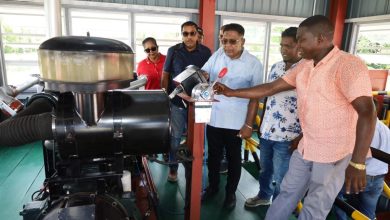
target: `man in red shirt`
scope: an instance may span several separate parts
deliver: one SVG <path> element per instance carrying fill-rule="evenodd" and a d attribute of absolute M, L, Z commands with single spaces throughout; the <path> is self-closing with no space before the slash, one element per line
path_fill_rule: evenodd
<path fill-rule="evenodd" d="M 145 90 L 161 89 L 161 81 L 162 71 L 166 56 L 159 53 L 157 43 L 155 39 L 150 37 L 144 39 L 142 43 L 144 50 L 147 55 L 147 57 L 138 64 L 137 73 L 138 76 L 145 75 L 147 78 L 147 82 L 145 86 Z"/>

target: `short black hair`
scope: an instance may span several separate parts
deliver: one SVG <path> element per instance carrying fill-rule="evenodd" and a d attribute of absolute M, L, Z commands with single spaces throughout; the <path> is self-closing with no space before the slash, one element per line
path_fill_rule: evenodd
<path fill-rule="evenodd" d="M 296 37 L 298 28 L 296 27 L 290 27 L 286 29 L 281 33 L 281 37 L 283 38 L 284 37 L 290 37 L 295 41 L 293 42 L 297 42 L 297 38 Z"/>
<path fill-rule="evenodd" d="M 311 33 L 316 34 L 322 34 L 327 37 L 331 39 L 333 38 L 334 28 L 333 24 L 331 22 L 328 17 L 321 15 L 315 15 L 306 19 L 300 23 L 299 27 L 307 27 L 310 31 Z"/>
<path fill-rule="evenodd" d="M 231 24 L 226 24 L 224 28 L 223 32 L 230 31 L 234 31 L 239 32 L 237 33 L 241 36 L 244 36 L 245 32 L 245 30 L 243 26 L 239 24 L 235 23 L 229 23 Z"/>
<path fill-rule="evenodd" d="M 226 25 L 222 25 L 220 28 L 220 30 L 224 31 Z"/>
<path fill-rule="evenodd" d="M 155 38 L 151 37 L 149 37 L 145 38 L 142 42 L 142 46 L 143 45 L 148 42 L 150 41 L 151 42 L 157 46 L 158 46 Z"/>
<path fill-rule="evenodd" d="M 196 23 L 192 21 L 188 21 L 184 22 L 181 26 L 181 31 L 182 31 L 184 26 L 194 26 L 196 30 L 198 29 L 198 25 Z"/>

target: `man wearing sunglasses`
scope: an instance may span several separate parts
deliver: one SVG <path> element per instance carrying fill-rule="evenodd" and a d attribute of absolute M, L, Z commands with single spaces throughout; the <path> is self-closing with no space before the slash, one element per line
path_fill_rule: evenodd
<path fill-rule="evenodd" d="M 161 89 L 161 81 L 162 71 L 166 56 L 162 55 L 158 50 L 158 46 L 156 41 L 153 37 L 149 37 L 144 39 L 142 43 L 144 50 L 147 55 L 147 57 L 138 64 L 137 71 L 138 76 L 143 75 L 147 76 L 147 82 L 145 86 L 145 90 Z"/>
<path fill-rule="evenodd" d="M 167 54 L 161 84 L 162 88 L 167 90 L 168 94 L 172 92 L 175 88 L 175 86 L 172 79 L 182 72 L 189 65 L 194 65 L 201 68 L 204 65 L 211 55 L 210 49 L 203 45 L 198 43 L 198 33 L 197 31 L 198 25 L 190 20 L 181 25 L 182 43 L 177 44 L 169 48 Z M 176 162 L 176 152 L 178 148 L 183 134 L 187 126 L 187 111 L 186 107 L 187 105 L 184 100 L 177 96 L 175 96 L 171 101 L 171 148 L 169 162 Z M 178 164 L 171 164 L 168 176 L 168 181 L 173 182 L 177 182 L 177 176 Z"/>
<path fill-rule="evenodd" d="M 206 132 L 208 144 L 208 174 L 209 184 L 202 196 L 202 202 L 217 194 L 219 190 L 220 174 L 219 175 L 221 161 L 223 156 L 223 149 L 225 149 L 228 162 L 227 180 L 225 188 L 225 193 L 224 208 L 231 209 L 235 207 L 236 203 L 236 197 L 235 193 L 240 179 L 241 171 L 241 151 L 242 139 L 248 138 L 252 136 L 252 125 L 257 114 L 258 100 L 254 99 L 231 98 L 219 95 L 214 95 L 218 102 L 213 103 L 210 122 L 208 123 Z M 244 45 L 245 41 L 244 36 L 245 30 L 241 25 L 233 23 L 224 26 L 221 42 L 223 46 L 223 52 L 217 50 L 201 69 L 209 73 L 210 81 L 216 81 L 220 71 L 225 68 L 228 69 L 227 73 L 220 81 L 234 88 L 247 88 L 261 84 L 263 77 L 263 67 L 259 60 L 244 49 Z"/>

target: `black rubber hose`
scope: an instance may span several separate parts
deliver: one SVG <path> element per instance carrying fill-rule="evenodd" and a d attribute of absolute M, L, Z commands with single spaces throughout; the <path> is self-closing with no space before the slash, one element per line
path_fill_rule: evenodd
<path fill-rule="evenodd" d="M 53 139 L 52 124 L 52 114 L 49 112 L 41 114 L 33 115 L 29 115 L 21 117 L 12 118 L 5 121 L 0 124 L 0 146 L 17 146 L 33 142 L 39 140 L 49 140 Z"/>
<path fill-rule="evenodd" d="M 49 112 L 51 112 L 54 107 L 53 103 L 49 100 L 45 98 L 38 98 L 36 99 L 35 99 L 31 102 L 29 104 L 26 108 L 21 111 L 16 115 L 13 117 L 16 118 L 23 117 L 29 115 L 35 115 L 44 113 Z"/>

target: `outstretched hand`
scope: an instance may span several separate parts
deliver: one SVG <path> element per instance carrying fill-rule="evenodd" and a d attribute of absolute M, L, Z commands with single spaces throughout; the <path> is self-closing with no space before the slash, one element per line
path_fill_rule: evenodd
<path fill-rule="evenodd" d="M 213 87 L 213 90 L 215 94 L 221 94 L 229 97 L 229 95 L 230 97 L 233 90 L 228 87 L 225 85 L 221 83 L 218 82 L 217 81 Z"/>
<path fill-rule="evenodd" d="M 358 193 L 364 191 L 364 190 L 366 186 L 366 171 L 364 170 L 359 170 L 349 165 L 348 166 L 345 172 L 345 191 L 347 194 L 354 193 Z"/>

